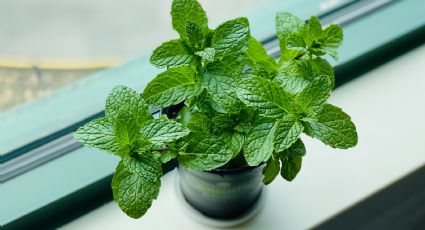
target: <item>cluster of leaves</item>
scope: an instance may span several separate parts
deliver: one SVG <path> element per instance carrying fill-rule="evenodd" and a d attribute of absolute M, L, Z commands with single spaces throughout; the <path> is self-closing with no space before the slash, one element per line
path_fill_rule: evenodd
<path fill-rule="evenodd" d="M 120 86 L 114 89 L 109 96 L 106 103 L 105 117 L 93 121 L 82 127 L 75 133 L 75 137 L 85 144 L 115 154 L 121 158 L 112 182 L 113 194 L 121 209 L 134 219 L 142 216 L 157 197 L 160 185 L 161 164 L 176 158 L 182 166 L 203 171 L 227 167 L 249 167 L 264 164 L 264 183 L 269 184 L 280 173 L 283 178 L 289 181 L 293 180 L 300 170 L 302 159 L 306 151 L 300 136 L 303 132 L 335 148 L 349 148 L 357 144 L 357 133 L 350 117 L 339 108 L 326 103 L 334 84 L 334 74 L 332 66 L 322 56 L 327 55 L 336 58 L 336 50 L 342 43 L 342 29 L 334 24 L 323 30 L 318 18 L 313 17 L 306 23 L 301 19 L 288 13 L 279 13 L 276 18 L 276 27 L 282 53 L 279 61 L 268 55 L 262 44 L 250 35 L 249 24 L 247 18 L 239 18 L 225 22 L 213 30 L 208 27 L 208 19 L 200 4 L 195 0 L 173 0 L 171 13 L 173 28 L 180 34 L 180 38 L 164 43 L 154 51 L 150 61 L 155 66 L 166 69 L 150 82 L 140 96 L 132 89 Z M 173 105 L 183 105 L 174 121 L 164 117 L 153 120 L 149 108 L 163 108 Z"/>
<path fill-rule="evenodd" d="M 179 141 L 180 151 L 176 156 L 181 165 L 198 170 L 209 170 L 224 166 L 232 159 L 238 156 L 241 151 L 247 128 L 242 126 L 247 126 L 251 119 L 252 109 L 246 108 L 237 96 L 238 85 L 242 78 L 245 65 L 245 55 L 251 40 L 248 20 L 244 18 L 239 18 L 225 22 L 213 30 L 208 28 L 208 19 L 200 4 L 195 0 L 174 0 L 171 13 L 173 28 L 180 34 L 180 38 L 166 42 L 154 50 L 150 60 L 152 64 L 160 68 L 168 68 L 147 85 L 143 93 L 143 98 L 153 107 L 164 107 L 184 103 L 184 107 L 179 113 L 177 120 L 190 129 L 192 133 Z"/>
<path fill-rule="evenodd" d="M 105 117 L 93 120 L 77 130 L 73 136 L 86 145 L 92 147 L 114 154 L 121 158 L 113 178 L 112 185 L 113 195 L 122 210 L 127 213 L 130 217 L 137 218 L 144 214 L 151 205 L 153 200 L 157 197 L 160 186 L 160 179 L 162 172 L 161 164 L 166 161 L 166 158 L 175 141 L 182 137 L 186 136 L 190 131 L 181 124 L 175 121 L 162 117 L 154 120 L 148 105 L 135 90 L 122 86 L 117 86 L 109 95 L 106 102 Z"/>
<path fill-rule="evenodd" d="M 334 86 L 334 75 L 333 68 L 326 59 L 321 57 L 327 54 L 332 57 L 337 58 L 336 49 L 341 45 L 343 37 L 341 28 L 336 25 L 331 25 L 323 30 L 319 20 L 313 16 L 307 23 L 292 14 L 284 12 L 276 14 L 276 28 L 282 54 L 278 63 L 269 73 L 275 73 L 275 75 L 265 75 L 258 72 L 251 77 L 243 79 L 240 83 L 238 89 L 238 97 L 246 105 L 255 108 L 261 118 L 256 120 L 245 141 L 244 156 L 249 165 L 254 166 L 266 162 L 266 166 L 263 171 L 264 177 L 263 181 L 267 184 L 273 181 L 280 171 L 282 177 L 289 181 L 293 180 L 300 170 L 302 162 L 302 157 L 306 152 L 305 147 L 299 136 L 303 133 L 318 139 L 331 147 L 344 149 L 355 146 L 358 140 L 356 130 L 351 118 L 338 107 L 328 104 L 327 101 Z M 263 60 L 268 57 L 262 52 L 254 60 Z M 270 70 L 272 65 L 268 65 Z"/>
<path fill-rule="evenodd" d="M 168 68 L 168 70 L 162 73 L 149 83 L 143 94 L 143 98 L 153 106 L 164 107 L 192 99 L 190 105 L 191 109 L 202 103 L 203 108 L 199 109 L 206 113 L 209 109 L 223 113 L 238 113 L 240 105 L 235 92 L 236 87 L 234 78 L 238 78 L 244 67 L 242 60 L 243 54 L 247 49 L 249 41 L 249 24 L 247 18 L 239 18 L 223 23 L 214 30 L 209 29 L 207 17 L 200 4 L 194 0 L 179 0 L 173 2 L 171 14 L 173 27 L 180 35 L 180 39 L 172 40 L 163 44 L 154 51 L 150 60 L 152 64 L 160 68 Z"/>

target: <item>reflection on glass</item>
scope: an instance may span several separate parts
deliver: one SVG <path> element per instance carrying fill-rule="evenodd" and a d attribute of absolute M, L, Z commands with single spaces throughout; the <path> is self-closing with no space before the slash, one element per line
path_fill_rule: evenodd
<path fill-rule="evenodd" d="M 169 1 L 136 1 L 130 0 L 114 1 L 84 0 L 66 0 L 62 1 L 48 0 L 31 1 L 18 0 L 0 2 L 0 34 L 8 36 L 0 36 L 0 44 L 8 44 L 0 46 L 0 112 L 22 103 L 42 96 L 46 96 L 55 89 L 68 84 L 92 72 L 92 68 L 80 70 L 78 65 L 82 63 L 86 66 L 94 63 L 104 65 L 104 63 L 121 63 L 128 59 L 142 54 L 170 38 L 174 37 L 168 15 L 170 6 Z M 225 18 L 231 18 L 272 0 L 224 0 L 208 1 L 200 1 L 212 17 L 210 24 L 214 25 Z M 53 62 L 73 67 L 73 71 L 56 64 L 59 69 L 47 69 L 37 64 Z M 17 65 L 15 60 L 25 60 L 26 68 L 12 68 L 10 64 Z"/>
<path fill-rule="evenodd" d="M 0 67 L 0 112 L 4 111 L 17 105 L 34 99 L 43 96 L 47 96 L 55 89 L 70 83 L 92 72 L 97 69 L 68 70 L 52 69 L 22 68 Z"/>

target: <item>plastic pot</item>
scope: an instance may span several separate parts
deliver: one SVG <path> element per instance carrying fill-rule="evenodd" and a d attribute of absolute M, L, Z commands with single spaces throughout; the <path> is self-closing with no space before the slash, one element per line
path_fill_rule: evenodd
<path fill-rule="evenodd" d="M 264 186 L 262 182 L 262 169 L 264 166 L 241 168 L 242 169 L 219 169 L 207 172 L 203 171 L 197 171 L 180 166 L 179 169 L 179 185 L 182 194 L 187 203 L 207 217 L 215 219 L 226 220 L 234 220 L 245 216 L 252 211 L 262 194 Z"/>

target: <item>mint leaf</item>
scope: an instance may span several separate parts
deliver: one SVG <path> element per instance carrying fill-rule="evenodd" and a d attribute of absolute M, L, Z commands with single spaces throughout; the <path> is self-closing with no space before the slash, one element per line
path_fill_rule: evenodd
<path fill-rule="evenodd" d="M 314 16 L 310 18 L 308 25 L 308 33 L 304 37 L 308 44 L 309 48 L 309 52 L 317 56 L 322 56 L 320 55 L 328 54 L 337 60 L 337 48 L 342 44 L 343 36 L 342 28 L 336 25 L 330 25 L 327 29 L 323 30 L 318 18 Z"/>
<path fill-rule="evenodd" d="M 236 52 L 240 53 L 244 52 L 247 48 L 249 39 L 249 23 L 247 18 L 239 18 L 226 22 L 217 27 L 214 31 L 211 40 L 211 47 L 215 49 L 215 54 L 216 60 L 220 60 L 225 56 Z"/>
<path fill-rule="evenodd" d="M 244 136 L 238 132 L 226 131 L 220 135 L 220 139 L 225 143 L 232 152 L 232 158 L 235 158 L 240 152 L 243 146 L 244 140 Z"/>
<path fill-rule="evenodd" d="M 243 70 L 244 66 L 241 55 L 236 54 L 232 54 L 232 55 L 225 56 L 221 61 L 216 61 L 212 63 L 208 63 L 206 67 L 207 70 L 221 72 L 226 74 L 224 75 L 234 78 L 239 78 Z"/>
<path fill-rule="evenodd" d="M 105 115 L 113 121 L 116 119 L 119 113 L 126 113 L 129 118 L 134 119 L 137 123 L 141 123 L 147 120 L 153 119 L 151 113 L 147 104 L 138 93 L 134 90 L 128 87 L 124 86 L 116 86 L 112 91 L 107 98 L 105 111 Z"/>
<path fill-rule="evenodd" d="M 302 156 L 305 155 L 305 149 L 304 145 L 301 140 L 299 140 L 290 148 L 280 155 L 280 159 L 282 164 L 281 169 L 281 175 L 285 180 L 290 181 L 291 181 L 296 177 L 300 170 L 302 165 Z"/>
<path fill-rule="evenodd" d="M 350 116 L 345 113 L 339 108 L 329 104 L 326 104 L 317 115 L 317 117 L 313 118 L 317 121 L 308 121 L 304 123 L 307 134 L 312 137 L 316 138 L 320 140 L 324 143 L 334 148 L 338 148 L 345 149 L 355 146 L 357 144 L 358 138 L 355 126 L 351 120 Z"/>
<path fill-rule="evenodd" d="M 305 114 L 309 114 L 316 113 L 326 102 L 330 95 L 331 89 L 331 83 L 328 76 L 324 76 L 317 77 L 298 94 L 296 98 L 297 103 L 301 109 Z"/>
<path fill-rule="evenodd" d="M 325 59 L 319 58 L 314 59 L 292 60 L 287 61 L 280 67 L 276 76 L 274 80 L 278 83 L 287 91 L 293 94 L 296 94 L 303 90 L 311 81 L 320 76 L 324 75 L 328 77 L 331 82 L 331 88 L 333 88 L 335 80 L 334 79 L 334 72 L 332 66 Z"/>
<path fill-rule="evenodd" d="M 206 48 L 205 50 L 196 52 L 196 56 L 197 55 L 203 59 L 203 61 L 212 62 L 214 61 L 215 55 L 215 49 L 213 48 Z"/>
<path fill-rule="evenodd" d="M 196 63 L 196 58 L 190 50 L 183 44 L 181 40 L 177 39 L 178 40 L 172 40 L 168 42 L 164 43 L 159 47 L 155 49 L 150 59 L 151 64 L 159 68 L 185 66 L 191 65 Z"/>
<path fill-rule="evenodd" d="M 177 104 L 183 101 L 196 93 L 195 71 L 189 67 L 176 67 L 168 70 L 160 74 L 149 83 L 145 89 L 142 96 L 146 101 L 149 105 L 160 107 L 165 107 Z"/>
<path fill-rule="evenodd" d="M 238 122 L 234 127 L 235 130 L 244 134 L 248 132 L 251 128 L 256 112 L 253 107 L 246 107 L 244 106 L 241 110 L 241 112 L 240 112 L 237 120 Z"/>
<path fill-rule="evenodd" d="M 201 28 L 195 23 L 191 21 L 187 21 L 186 24 L 186 33 L 188 37 L 188 42 L 192 49 L 196 51 L 197 50 L 201 50 L 204 48 L 205 42 L 205 37 L 203 33 Z"/>
<path fill-rule="evenodd" d="M 147 105 L 141 97 L 135 90 L 124 86 L 119 86 L 114 88 L 107 98 L 105 111 L 106 117 L 92 121 L 79 129 L 74 136 L 88 146 L 94 147 L 114 154 L 122 157 L 129 154 L 133 151 L 146 151 L 151 143 L 141 137 L 139 130 L 142 123 L 153 119 L 150 111 Z"/>
<path fill-rule="evenodd" d="M 176 120 L 192 131 L 199 132 L 209 132 L 210 130 L 211 125 L 211 121 L 209 117 L 202 113 L 194 111 L 192 113 L 187 107 L 183 107 L 179 112 L 178 116 Z"/>
<path fill-rule="evenodd" d="M 198 133 L 192 133 L 185 137 L 183 140 L 187 145 L 186 149 L 179 153 L 178 159 L 179 163 L 186 167 L 191 168 L 197 170 L 203 170 L 208 171 L 220 167 L 224 165 L 232 158 L 233 154 L 231 150 L 217 137 L 213 135 L 206 133 L 196 132 Z"/>
<path fill-rule="evenodd" d="M 121 147 L 128 147 L 126 154 L 123 149 L 121 149 L 121 153 L 123 153 L 119 155 L 128 154 L 132 149 L 132 148 L 137 146 L 135 143 L 139 141 L 141 138 L 140 130 L 141 124 L 137 123 L 138 122 L 130 117 L 129 117 L 127 113 L 120 113 L 117 117 L 114 123 L 114 131 L 116 140 L 120 143 Z M 153 120 L 149 120 L 148 122 L 152 121 Z"/>
<path fill-rule="evenodd" d="M 233 118 L 230 114 L 218 114 L 212 118 L 212 121 L 214 128 L 220 132 L 221 132 L 224 130 L 233 128 L 235 124 L 235 120 Z"/>
<path fill-rule="evenodd" d="M 283 151 L 287 149 L 298 140 L 299 135 L 302 133 L 303 129 L 303 125 L 298 121 L 294 118 L 287 116 L 286 116 L 278 120 L 277 119 L 276 133 L 275 131 L 274 141 L 274 145 L 275 151 L 279 152 Z"/>
<path fill-rule="evenodd" d="M 280 163 L 279 159 L 270 158 L 267 162 L 266 166 L 263 168 L 262 173 L 264 175 L 263 179 L 263 183 L 267 185 L 271 183 L 276 177 L 279 174 L 280 170 Z"/>
<path fill-rule="evenodd" d="M 276 63 L 273 57 L 268 55 L 266 50 L 261 43 L 253 37 L 249 37 L 249 44 L 248 49 L 245 54 L 245 58 L 251 61 L 256 62 L 262 61 L 266 62 L 270 62 L 271 65 L 275 65 L 277 67 Z"/>
<path fill-rule="evenodd" d="M 301 139 L 298 139 L 289 149 L 288 148 L 284 154 L 288 154 L 288 153 L 293 155 L 300 156 L 305 156 L 306 152 L 306 149 L 304 144 Z"/>
<path fill-rule="evenodd" d="M 298 52 L 303 53 L 307 52 L 307 44 L 306 44 L 302 35 L 297 33 L 292 33 L 287 37 L 286 46 L 287 49 L 295 51 L 300 51 Z"/>
<path fill-rule="evenodd" d="M 278 36 L 282 53 L 279 62 L 280 63 L 296 57 L 303 51 L 295 50 L 287 50 L 288 37 L 295 32 L 299 31 L 305 26 L 305 22 L 300 18 L 287 12 L 278 12 L 275 20 L 277 35 Z"/>
<path fill-rule="evenodd" d="M 159 145 L 178 140 L 179 139 L 187 135 L 190 131 L 181 124 L 175 121 L 161 118 L 161 119 L 150 120 L 144 124 L 140 131 L 143 137 L 144 137 L 155 144 L 159 144 Z"/>
<path fill-rule="evenodd" d="M 171 13 L 172 19 L 172 23 L 173 27 L 180 35 L 183 39 L 188 40 L 188 35 L 186 29 L 186 25 L 188 21 L 190 21 L 197 24 L 201 30 L 203 34 L 207 34 L 209 30 L 208 27 L 208 20 L 204 10 L 203 10 L 201 5 L 195 0 L 173 0 Z"/>
<path fill-rule="evenodd" d="M 251 68 L 257 76 L 261 76 L 265 78 L 272 79 L 276 74 L 277 68 L 277 64 L 273 58 L 267 54 L 266 50 L 261 43 L 254 38 L 250 37 L 248 49 L 244 57 L 245 61 Z"/>
<path fill-rule="evenodd" d="M 334 71 L 332 65 L 325 59 L 318 57 L 319 58 L 312 59 L 307 62 L 311 65 L 312 79 L 316 78 L 318 76 L 324 75 L 328 77 L 331 83 L 331 89 L 333 89 L 335 84 L 335 83 Z"/>
<path fill-rule="evenodd" d="M 286 40 L 288 36 L 292 33 L 300 30 L 305 24 L 305 22 L 300 18 L 290 13 L 286 12 L 278 12 L 277 14 L 275 24 L 276 22 L 276 29 L 279 40 L 284 41 Z"/>
<path fill-rule="evenodd" d="M 136 158 L 126 157 L 122 159 L 117 168 L 112 180 L 112 188 L 114 200 L 118 203 L 119 207 L 129 216 L 133 218 L 138 218 L 145 214 L 150 207 L 154 199 L 156 199 L 159 193 L 160 183 L 160 177 L 162 173 L 161 165 L 158 159 L 154 159 L 149 155 L 141 155 Z"/>
<path fill-rule="evenodd" d="M 244 144 L 243 149 L 243 153 L 247 162 L 249 166 L 256 166 L 263 162 L 267 161 L 271 155 L 273 151 L 273 140 L 276 130 L 276 126 L 275 122 L 271 119 L 262 118 L 257 120 L 250 131 L 246 135 Z"/>
<path fill-rule="evenodd" d="M 243 101 L 246 105 L 254 107 L 259 111 L 261 115 L 272 117 L 278 117 L 286 113 L 294 113 L 295 109 L 293 106 L 294 102 L 292 96 L 285 91 L 276 83 L 267 79 L 259 77 L 253 77 L 246 79 L 242 80 L 239 86 L 238 95 L 239 99 Z"/>
<path fill-rule="evenodd" d="M 215 68 L 217 69 L 208 69 L 204 74 L 203 84 L 207 89 L 214 104 L 214 109 L 219 112 L 226 113 L 238 113 L 240 105 L 238 106 L 239 102 L 236 91 L 238 83 L 238 79 L 228 76 L 224 69 Z"/>
<path fill-rule="evenodd" d="M 282 86 L 286 91 L 292 94 L 296 94 L 303 90 L 310 82 L 312 76 L 311 65 L 309 64 L 309 60 L 289 60 L 282 65 L 279 69 L 277 75 L 274 80 L 276 82 Z"/>
<path fill-rule="evenodd" d="M 168 150 L 160 153 L 160 158 L 162 163 L 166 163 L 173 159 L 177 157 L 177 152 L 173 150 Z"/>
<path fill-rule="evenodd" d="M 108 119 L 104 117 L 93 120 L 81 127 L 74 133 L 74 137 L 85 145 L 91 147 L 92 147 L 111 153 L 115 154 L 118 149 L 120 145 L 116 140 L 115 137 L 113 124 Z"/>
<path fill-rule="evenodd" d="M 321 47 L 324 51 L 335 59 L 338 59 L 337 50 L 342 44 L 343 38 L 343 31 L 341 27 L 337 25 L 331 25 L 325 29 L 324 32 L 324 38 Z"/>
<path fill-rule="evenodd" d="M 309 21 L 308 24 L 308 31 L 309 39 L 312 41 L 314 41 L 322 38 L 324 34 L 321 24 L 319 20 L 316 16 L 312 16 Z"/>
<path fill-rule="evenodd" d="M 302 139 L 298 139 L 291 147 L 282 153 L 280 155 L 280 159 L 282 163 L 281 172 L 281 176 L 285 179 L 289 181 L 292 181 L 300 171 L 302 162 L 302 156 L 304 156 L 306 152 L 305 146 L 301 140 Z"/>

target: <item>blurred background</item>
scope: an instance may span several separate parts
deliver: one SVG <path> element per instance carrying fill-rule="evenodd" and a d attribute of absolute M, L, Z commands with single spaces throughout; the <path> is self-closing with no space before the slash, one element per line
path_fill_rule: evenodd
<path fill-rule="evenodd" d="M 53 90 L 79 79 L 100 68 L 113 66 L 123 63 L 127 60 L 151 52 L 153 48 L 178 35 L 172 29 L 169 13 L 171 1 L 109 0 L 38 0 L 34 1 L 22 0 L 7 1 L 1 0 L 0 5 L 0 75 L 0 112 L 4 110 L 41 96 L 46 96 Z M 228 1 L 222 0 L 210 1 L 202 0 L 209 15 L 210 25 L 214 26 L 219 22 L 253 11 L 259 6 L 272 2 L 274 0 L 236 0 Z"/>

